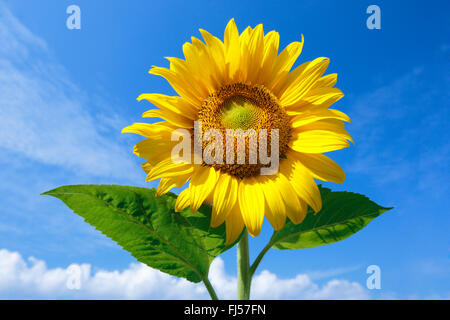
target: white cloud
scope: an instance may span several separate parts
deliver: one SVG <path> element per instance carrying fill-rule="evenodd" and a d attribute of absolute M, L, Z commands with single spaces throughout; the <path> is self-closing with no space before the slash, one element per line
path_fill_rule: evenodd
<path fill-rule="evenodd" d="M 31 257 L 25 261 L 19 253 L 1 249 L 0 254 L 0 299 L 16 298 L 23 299 L 31 299 L 36 298 L 49 299 L 60 298 L 69 299 L 73 298 L 96 299 L 191 299 L 206 297 L 206 290 L 200 286 L 191 283 L 183 279 L 178 279 L 138 263 L 132 263 L 127 269 L 120 271 L 93 270 L 94 268 L 89 264 L 73 264 L 65 268 L 49 269 L 44 261 Z M 78 267 L 81 272 L 79 289 L 70 289 L 74 274 L 71 270 Z"/>
<path fill-rule="evenodd" d="M 186 280 L 173 277 L 139 263 L 132 263 L 127 269 L 120 271 L 97 270 L 89 264 L 73 264 L 65 268 L 48 268 L 45 262 L 32 257 L 26 260 L 18 253 L 0 249 L 0 299 L 56 299 L 60 298 L 67 299 L 209 299 L 208 294 L 202 284 L 193 284 Z M 252 285 L 252 299 L 369 299 L 368 291 L 356 282 L 334 279 L 321 286 L 313 282 L 307 274 L 300 274 L 291 279 L 281 279 L 271 272 L 265 270 L 255 276 Z M 235 299 L 236 295 L 237 282 L 235 277 L 226 274 L 223 259 L 217 258 L 212 264 L 210 272 L 210 279 L 220 298 L 229 299 Z M 79 289 L 69 289 L 73 283 L 73 268 L 80 271 Z"/>
<path fill-rule="evenodd" d="M 349 273 L 357 270 L 361 268 L 361 266 L 358 265 L 354 266 L 341 268 L 337 268 L 326 270 L 313 271 L 307 272 L 307 275 L 313 280 L 317 280 L 322 279 L 339 276 L 343 274 Z"/>
<path fill-rule="evenodd" d="M 274 274 L 264 269 L 260 274 L 255 276 L 252 285 L 253 291 L 252 298 L 257 299 L 369 299 L 367 291 L 358 283 L 335 279 L 331 280 L 321 287 L 317 284 L 313 282 L 309 276 L 305 274 L 300 274 L 291 279 L 280 279 Z"/>
<path fill-rule="evenodd" d="M 349 127 L 350 131 L 356 142 L 355 147 L 357 151 L 351 164 L 347 166 L 348 172 L 353 173 L 370 175 L 372 180 L 381 185 L 390 185 L 407 180 L 409 186 L 421 191 L 430 191 L 433 196 L 448 189 L 448 157 L 450 150 L 450 145 L 445 138 L 445 129 L 449 126 L 448 108 L 444 108 L 448 99 L 442 92 L 448 92 L 449 85 L 447 74 L 441 70 L 435 70 L 430 66 L 414 68 L 409 72 L 398 77 L 367 93 L 354 98 L 349 113 L 352 118 L 352 123 Z M 430 78 L 436 78 L 440 81 L 430 82 Z M 439 188 L 434 187 L 439 184 Z"/>
<path fill-rule="evenodd" d="M 117 124 L 117 115 L 109 110 L 108 117 L 101 113 L 102 105 L 98 103 L 98 97 L 91 97 L 75 85 L 65 70 L 52 55 L 45 42 L 29 30 L 4 6 L 0 5 L 0 37 L 2 44 L 0 48 L 0 150 L 23 154 L 30 159 L 71 170 L 94 175 L 118 178 L 126 178 L 135 177 L 140 171 L 134 160 L 129 147 L 123 147 L 117 142 L 120 132 L 113 123 Z"/>

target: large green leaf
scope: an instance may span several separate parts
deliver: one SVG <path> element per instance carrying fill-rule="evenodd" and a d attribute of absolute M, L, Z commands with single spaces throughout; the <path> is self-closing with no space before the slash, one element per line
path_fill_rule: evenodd
<path fill-rule="evenodd" d="M 288 220 L 282 229 L 274 233 L 271 242 L 273 248 L 282 249 L 298 249 L 311 248 L 336 242 L 345 239 L 363 228 L 372 220 L 392 208 L 386 208 L 382 207 L 370 200 L 364 195 L 348 192 L 333 192 L 327 188 L 320 187 L 323 205 L 321 211 L 314 215 L 311 208 L 303 222 L 297 225 Z"/>
<path fill-rule="evenodd" d="M 188 208 L 179 213 L 174 211 L 176 195 L 171 193 L 157 198 L 154 189 L 135 187 L 111 185 L 74 185 L 60 187 L 44 193 L 58 198 L 87 222 L 115 241 L 134 256 L 138 261 L 172 275 L 185 278 L 193 282 L 199 282 L 207 277 L 210 264 L 215 257 L 234 245 L 225 246 L 225 229 L 224 225 L 217 228 L 210 228 L 211 206 L 204 205 L 193 215 Z"/>

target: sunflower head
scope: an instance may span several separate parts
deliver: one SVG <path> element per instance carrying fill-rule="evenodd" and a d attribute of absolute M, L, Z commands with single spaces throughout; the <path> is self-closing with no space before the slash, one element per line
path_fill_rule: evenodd
<path fill-rule="evenodd" d="M 177 92 L 177 97 L 153 93 L 141 95 L 138 100 L 145 99 L 158 108 L 147 111 L 143 116 L 162 118 L 162 123 L 135 123 L 122 131 L 137 133 L 147 138 L 134 146 L 134 153 L 148 160 L 142 165 L 147 175 L 147 181 L 160 179 L 157 194 L 161 195 L 173 188 L 189 184 L 178 196 L 175 210 L 180 211 L 189 206 L 194 213 L 204 201 L 212 204 L 211 226 L 215 227 L 226 222 L 227 243 L 234 242 L 245 226 L 252 236 L 258 236 L 265 216 L 276 231 L 282 228 L 287 218 L 297 224 L 303 222 L 309 205 L 315 212 L 321 210 L 321 197 L 314 179 L 343 183 L 346 175 L 337 164 L 323 153 L 347 147 L 352 140 L 342 122 L 350 120 L 345 114 L 329 107 L 344 95 L 335 87 L 337 74 L 323 75 L 330 61 L 325 57 L 303 63 L 291 70 L 303 48 L 303 40 L 291 43 L 279 53 L 279 35 L 274 30 L 264 34 L 262 24 L 239 33 L 233 18 L 226 27 L 223 41 L 204 30 L 200 30 L 204 42 L 192 36 L 192 41 L 183 45 L 184 59 L 169 58 L 170 68 L 153 67 L 149 73 L 164 77 Z M 174 154 L 178 155 L 181 148 L 184 161 L 174 161 Z"/>

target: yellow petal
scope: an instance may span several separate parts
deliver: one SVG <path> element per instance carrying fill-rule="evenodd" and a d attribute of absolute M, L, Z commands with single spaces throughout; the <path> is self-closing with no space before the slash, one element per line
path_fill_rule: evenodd
<path fill-rule="evenodd" d="M 184 101 L 181 97 L 175 96 L 169 96 L 161 94 L 151 93 L 153 94 L 145 93 L 147 94 L 142 94 L 137 98 L 138 102 L 144 99 L 148 101 L 154 105 L 161 110 L 164 111 L 166 110 L 176 114 L 181 115 L 187 118 L 192 120 L 196 120 L 198 116 L 198 109 L 194 108 L 189 104 Z"/>
<path fill-rule="evenodd" d="M 234 242 L 241 234 L 244 227 L 244 223 L 240 209 L 239 204 L 236 202 L 235 206 L 232 209 L 228 215 L 225 221 L 226 227 L 226 240 L 225 245 L 228 245 Z"/>
<path fill-rule="evenodd" d="M 330 131 L 312 130 L 311 131 L 303 132 L 297 135 L 295 139 L 299 139 L 289 144 L 292 149 L 298 152 L 311 153 L 321 153 L 333 151 L 345 148 L 349 146 L 347 139 L 343 136 Z"/>
<path fill-rule="evenodd" d="M 166 59 L 170 61 L 170 71 L 174 73 L 177 78 L 183 79 L 185 83 L 189 84 L 188 90 L 198 98 L 201 97 L 205 98 L 209 95 L 208 89 L 205 85 L 201 78 L 189 68 L 189 64 L 184 60 L 179 58 L 173 57 L 166 57 Z"/>
<path fill-rule="evenodd" d="M 311 173 L 314 178 L 324 181 L 328 181 L 338 183 L 343 183 L 345 179 L 345 173 L 343 169 L 334 161 L 328 157 L 322 154 L 313 154 L 301 153 L 293 152 L 293 157 L 299 160 Z"/>
<path fill-rule="evenodd" d="M 319 108 L 323 109 L 327 108 L 342 98 L 345 95 L 337 88 L 323 87 L 321 88 L 311 89 L 303 98 L 299 100 L 294 104 L 286 107 L 290 111 L 288 112 L 295 111 L 300 112 L 304 111 L 308 111 L 308 109 L 315 110 L 313 109 Z"/>
<path fill-rule="evenodd" d="M 264 33 L 262 24 L 258 24 L 255 28 L 251 34 L 248 44 L 248 70 L 247 81 L 250 81 L 252 83 L 256 83 L 261 69 L 264 52 Z"/>
<path fill-rule="evenodd" d="M 314 60 L 309 63 L 301 65 L 289 74 L 289 78 L 287 81 L 287 86 L 280 98 L 280 101 L 283 106 L 287 107 L 294 104 L 304 97 L 316 82 L 320 78 L 327 68 L 329 63 L 329 59 L 321 57 Z"/>
<path fill-rule="evenodd" d="M 348 122 L 350 122 L 350 118 L 345 114 L 337 110 L 331 109 L 320 109 L 315 111 L 299 113 L 295 113 L 295 116 L 291 120 L 291 126 L 294 128 L 306 125 L 320 120 L 327 119 L 336 119 Z M 293 115 L 292 113 L 290 114 L 288 115 Z"/>
<path fill-rule="evenodd" d="M 240 47 L 239 34 L 234 19 L 231 19 L 228 23 L 225 30 L 224 37 L 224 42 L 226 58 L 226 63 L 228 67 L 228 77 L 230 81 L 237 80 L 239 70 L 240 62 Z"/>
<path fill-rule="evenodd" d="M 312 207 L 312 209 L 316 212 L 320 211 L 322 205 L 321 196 L 318 188 L 312 176 L 306 168 L 298 160 L 290 158 L 284 159 L 280 166 L 280 173 L 282 174 L 290 181 L 291 185 L 299 197 Z"/>
<path fill-rule="evenodd" d="M 153 165 L 157 162 L 162 161 L 161 156 L 165 154 L 167 159 L 171 156 L 171 152 L 174 146 L 180 142 L 177 140 L 172 142 L 172 135 L 178 135 L 182 136 L 182 132 L 177 132 L 178 127 L 172 126 L 165 121 L 153 124 L 143 123 L 136 123 L 131 126 L 124 128 L 121 132 L 130 132 L 139 134 L 149 137 L 139 142 L 134 146 L 133 151 L 137 156 L 149 159 L 151 164 Z"/>
<path fill-rule="evenodd" d="M 324 119 L 326 120 L 321 120 L 302 126 L 295 128 L 292 132 L 292 138 L 288 145 L 295 151 L 307 153 L 320 153 L 342 149 L 349 146 L 348 140 L 353 141 L 353 140 L 349 134 L 345 129 L 342 121 L 333 119 Z"/>
<path fill-rule="evenodd" d="M 171 189 L 175 187 L 179 188 L 183 186 L 187 181 L 190 178 L 191 174 L 184 174 L 186 175 L 173 176 L 175 177 L 161 178 L 161 179 L 156 192 L 156 196 L 158 197 L 166 193 Z"/>
<path fill-rule="evenodd" d="M 221 174 L 219 178 L 215 187 L 213 198 L 213 204 L 211 220 L 211 226 L 216 227 L 223 223 L 231 210 L 234 206 L 236 202 L 237 198 L 238 188 L 238 184 L 237 179 L 227 174 Z"/>
<path fill-rule="evenodd" d="M 155 165 L 151 167 L 150 171 L 147 176 L 146 182 L 152 181 L 161 178 L 166 177 L 171 177 L 181 175 L 188 174 L 193 172 L 193 164 L 180 164 L 176 163 L 172 160 L 170 156 L 167 158 L 159 162 Z"/>
<path fill-rule="evenodd" d="M 192 44 L 188 42 L 183 45 L 183 52 L 185 56 L 186 62 L 190 70 L 203 85 L 207 88 L 209 93 L 213 92 L 220 88 L 221 84 L 219 81 L 217 71 L 214 65 L 214 61 L 213 57 L 210 57 L 207 47 L 202 41 L 192 36 Z"/>
<path fill-rule="evenodd" d="M 307 214 L 308 208 L 308 207 L 307 203 L 303 200 L 299 198 L 299 205 L 297 208 L 297 210 L 288 212 L 288 216 L 292 223 L 297 224 L 302 223 L 305 218 Z"/>
<path fill-rule="evenodd" d="M 338 74 L 334 73 L 322 77 L 316 82 L 312 88 L 313 89 L 321 87 L 332 87 L 336 84 L 337 80 L 337 75 Z"/>
<path fill-rule="evenodd" d="M 277 56 L 279 48 L 279 34 L 274 31 L 270 31 L 264 38 L 264 55 L 258 81 L 259 83 L 267 86 L 267 84 L 270 79 L 272 72 Z"/>
<path fill-rule="evenodd" d="M 176 126 L 183 128 L 192 128 L 194 127 L 193 120 L 188 119 L 188 118 L 181 115 L 179 115 L 168 110 L 164 110 L 152 109 L 143 113 L 142 117 L 156 117 L 161 118 Z"/>
<path fill-rule="evenodd" d="M 251 37 L 252 31 L 253 31 L 251 27 L 247 27 L 240 35 L 239 37 L 240 49 L 240 64 L 238 77 L 239 81 L 244 82 L 246 83 L 249 70 L 248 69 L 248 58 L 249 60 L 248 49 L 249 41 Z"/>
<path fill-rule="evenodd" d="M 153 124 L 145 123 L 135 123 L 122 129 L 122 133 L 135 133 L 149 138 L 153 140 L 166 139 L 170 139 L 172 132 L 178 128 L 164 121 L 160 122 L 154 123 Z"/>
<path fill-rule="evenodd" d="M 152 176 L 155 174 L 159 174 L 155 171 L 151 172 L 153 168 L 161 166 L 164 167 L 169 162 L 168 159 L 171 158 L 171 147 L 167 148 L 167 147 L 161 148 L 163 149 L 158 149 L 152 153 L 146 150 L 142 150 L 139 146 L 143 144 L 147 140 L 144 140 L 135 145 L 134 152 L 136 155 L 147 159 L 146 164 L 143 168 L 147 173 L 147 181 L 158 179 Z M 155 150 L 155 144 L 151 143 L 149 146 L 148 150 L 152 150 L 152 146 Z M 165 168 L 160 168 L 163 169 Z"/>
<path fill-rule="evenodd" d="M 276 187 L 281 195 L 285 204 L 286 208 L 286 214 L 293 223 L 296 224 L 301 223 L 306 216 L 307 210 L 307 205 L 304 201 L 300 199 L 287 178 L 282 174 L 278 174 L 275 180 Z"/>
<path fill-rule="evenodd" d="M 198 166 L 194 172 L 191 178 L 189 187 L 190 195 L 190 206 L 193 213 L 197 211 L 204 201 L 215 187 L 217 180 L 219 176 L 219 172 L 212 167 Z"/>
<path fill-rule="evenodd" d="M 252 177 L 241 180 L 239 183 L 238 200 L 242 216 L 243 219 L 248 231 L 252 236 L 256 237 L 260 233 L 264 217 L 265 207 L 265 203 L 264 194 L 256 179 Z"/>
<path fill-rule="evenodd" d="M 200 29 L 200 31 L 206 44 L 206 48 L 211 62 L 210 67 L 211 65 L 212 70 L 215 74 L 218 82 L 223 84 L 225 76 L 225 56 L 224 49 L 225 51 L 224 45 L 221 40 L 207 32 L 206 30 Z"/>
<path fill-rule="evenodd" d="M 280 54 L 276 59 L 274 67 L 271 74 L 269 82 L 267 85 L 269 89 L 274 89 L 278 86 L 281 86 L 287 78 L 290 70 L 301 53 L 303 48 L 304 39 L 302 34 L 302 42 L 293 42 L 288 45 Z"/>
<path fill-rule="evenodd" d="M 147 161 L 143 163 L 142 162 L 141 166 L 145 172 L 146 173 L 148 174 L 150 172 L 152 165 L 150 161 Z"/>
<path fill-rule="evenodd" d="M 175 206 L 175 210 L 176 212 L 180 212 L 182 211 L 189 206 L 190 202 L 190 197 L 189 188 L 187 188 L 180 192 L 180 193 L 177 198 Z"/>
<path fill-rule="evenodd" d="M 279 189 L 278 189 L 273 177 L 259 176 L 257 179 L 259 184 L 263 191 L 267 207 L 265 209 L 265 216 L 269 221 L 274 229 L 275 231 L 280 230 L 284 226 L 286 219 L 286 206 L 282 196 Z"/>
<path fill-rule="evenodd" d="M 198 95 L 193 88 L 193 82 L 189 83 L 189 80 L 166 68 L 158 67 L 154 67 L 148 72 L 151 74 L 158 75 L 164 77 L 174 89 L 185 101 L 189 103 L 196 108 L 200 108 L 202 102 L 205 97 L 202 97 Z"/>
<path fill-rule="evenodd" d="M 173 142 L 167 139 L 163 140 L 153 140 L 148 138 L 139 142 L 134 146 L 133 151 L 134 154 L 140 157 L 152 160 L 151 163 L 158 162 L 157 160 L 161 154 L 169 155 L 173 147 Z"/>

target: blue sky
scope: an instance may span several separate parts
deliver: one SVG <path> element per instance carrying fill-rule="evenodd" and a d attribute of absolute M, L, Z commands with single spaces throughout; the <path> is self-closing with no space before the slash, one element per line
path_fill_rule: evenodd
<path fill-rule="evenodd" d="M 350 238 L 332 245 L 299 251 L 271 251 L 264 259 L 254 286 L 255 297 L 268 297 L 267 288 L 273 288 L 277 298 L 450 298 L 449 209 L 449 159 L 450 25 L 447 17 L 450 5 L 443 1 L 344 1 L 255 1 L 46 1 L 0 1 L 0 188 L 2 203 L 0 210 L 0 298 L 110 297 L 121 298 L 205 298 L 207 293 L 201 287 L 178 281 L 142 267 L 126 252 L 84 222 L 57 200 L 39 195 L 43 191 L 65 184 L 108 183 L 155 187 L 154 183 L 147 184 L 139 166 L 142 161 L 131 153 L 132 147 L 141 137 L 119 133 L 124 126 L 141 121 L 140 114 L 150 108 L 147 103 L 135 101 L 138 95 L 147 92 L 174 93 L 162 78 L 146 73 L 152 65 L 167 66 L 164 56 L 182 57 L 181 46 L 202 28 L 222 38 L 226 23 L 234 16 L 239 30 L 263 22 L 265 31 L 278 30 L 282 47 L 305 36 L 305 43 L 300 62 L 323 56 L 332 59 L 327 73 L 338 72 L 338 86 L 347 95 L 335 105 L 352 118 L 348 128 L 356 143 L 350 147 L 330 154 L 348 173 L 344 185 L 325 184 L 333 189 L 363 193 L 381 205 L 396 207 Z M 216 284 L 224 286 L 222 296 L 233 297 L 236 253 L 233 248 L 213 265 Z M 84 290 L 70 291 L 63 289 L 65 270 L 72 264 L 85 265 L 87 281 Z M 66 29 L 66 7 L 76 3 L 81 9 L 81 30 Z M 381 30 L 366 29 L 366 7 L 376 3 L 381 9 Z M 382 290 L 368 290 L 366 268 L 373 264 L 380 266 L 382 274 Z M 261 236 L 251 240 L 252 256 L 256 255 L 270 237 L 271 229 L 266 220 Z M 151 286 L 123 288 L 124 283 L 146 282 L 167 283 L 177 288 L 163 293 Z M 113 285 L 102 291 L 94 289 L 105 284 L 104 278 Z"/>

